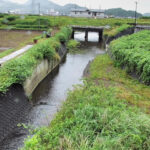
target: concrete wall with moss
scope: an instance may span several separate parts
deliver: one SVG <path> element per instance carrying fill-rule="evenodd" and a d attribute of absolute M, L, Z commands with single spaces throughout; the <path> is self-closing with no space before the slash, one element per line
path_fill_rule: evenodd
<path fill-rule="evenodd" d="M 46 59 L 42 60 L 41 63 L 36 66 L 32 74 L 32 76 L 27 79 L 26 80 L 23 85 L 25 92 L 26 96 L 29 97 L 30 97 L 35 89 L 44 78 L 54 69 L 59 65 L 62 60 L 64 56 L 67 52 L 67 50 L 65 46 L 66 45 L 61 45 L 61 47 L 58 51 L 59 57 L 60 55 L 60 60 L 56 60 L 54 59 L 49 61 Z"/>

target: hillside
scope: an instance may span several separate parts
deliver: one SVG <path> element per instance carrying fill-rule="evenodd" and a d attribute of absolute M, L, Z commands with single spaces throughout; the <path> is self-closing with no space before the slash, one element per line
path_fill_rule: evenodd
<path fill-rule="evenodd" d="M 42 13 L 45 13 L 50 10 L 53 9 L 56 11 L 60 12 L 62 14 L 66 15 L 70 13 L 71 9 L 75 9 L 73 8 L 79 9 L 84 8 L 76 4 L 68 4 L 63 6 L 56 4 L 56 3 L 49 0 L 42 0 L 42 3 L 41 0 L 35 0 L 34 8 L 32 5 L 32 0 L 28 0 L 25 4 L 20 4 L 12 2 L 11 2 L 8 0 L 1 0 L 0 5 L 0 12 L 5 12 L 17 10 L 24 13 L 28 13 L 32 12 L 37 13 L 39 12 L 39 5 L 38 5 L 40 2 L 40 9 Z M 112 15 L 116 17 L 133 17 L 135 16 L 135 12 L 133 11 L 128 11 L 121 8 L 112 8 L 114 9 L 109 9 L 105 11 L 105 14 L 108 15 Z M 143 15 L 141 14 L 139 12 L 137 16 L 140 17 Z M 146 15 L 148 15 L 147 13 Z"/>
<path fill-rule="evenodd" d="M 109 9 L 105 11 L 105 14 L 108 15 L 112 15 L 116 17 L 135 17 L 135 11 L 129 11 L 131 10 L 128 11 L 121 8 L 112 8 L 114 9 Z M 142 17 L 142 14 L 138 13 L 137 12 L 137 17 Z"/>
<path fill-rule="evenodd" d="M 8 10 L 11 11 L 17 10 L 23 12 L 28 12 L 26 13 L 32 12 L 37 13 L 39 12 L 38 8 L 39 10 L 39 5 L 38 5 L 40 2 L 40 8 L 41 12 L 45 13 L 46 12 L 49 10 L 54 9 L 54 10 L 59 12 L 63 14 L 67 14 L 69 13 L 71 9 L 76 8 L 83 8 L 75 4 L 68 4 L 64 6 L 59 5 L 51 1 L 47 0 L 42 0 L 42 3 L 41 0 L 36 0 L 33 8 L 32 4 L 32 0 L 28 0 L 25 4 L 20 4 L 12 2 L 11 2 L 8 0 L 1 0 L 0 5 L 0 12 L 8 12 Z"/>

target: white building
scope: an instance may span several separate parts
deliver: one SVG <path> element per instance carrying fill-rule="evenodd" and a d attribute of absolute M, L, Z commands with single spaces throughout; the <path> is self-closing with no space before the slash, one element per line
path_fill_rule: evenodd
<path fill-rule="evenodd" d="M 97 18 L 104 18 L 105 17 L 104 10 L 89 9 L 73 9 L 70 14 L 71 17 L 82 17 Z"/>
<path fill-rule="evenodd" d="M 51 10 L 47 10 L 46 14 L 52 16 L 59 16 L 59 12 L 54 10 L 55 9 L 49 9 Z"/>

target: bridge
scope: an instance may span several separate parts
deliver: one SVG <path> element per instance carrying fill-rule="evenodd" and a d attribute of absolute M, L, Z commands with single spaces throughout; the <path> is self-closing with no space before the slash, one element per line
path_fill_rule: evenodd
<path fill-rule="evenodd" d="M 99 36 L 99 42 L 102 40 L 104 27 L 100 26 L 102 27 L 87 26 L 78 26 L 73 25 L 72 27 L 71 25 L 73 32 L 72 33 L 72 37 L 74 40 L 74 35 L 76 31 L 86 32 L 85 33 L 85 41 L 88 41 L 88 32 L 98 32 Z"/>

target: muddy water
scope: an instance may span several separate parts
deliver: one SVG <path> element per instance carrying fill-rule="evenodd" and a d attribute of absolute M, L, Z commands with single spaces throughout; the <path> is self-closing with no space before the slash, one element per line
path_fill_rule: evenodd
<path fill-rule="evenodd" d="M 81 83 L 82 85 L 82 78 L 84 70 L 86 67 L 89 61 L 93 60 L 98 54 L 104 54 L 105 52 L 102 48 L 102 44 L 98 43 L 98 34 L 96 33 L 89 33 L 89 41 L 91 42 L 84 42 L 84 36 L 86 36 L 82 33 L 76 33 L 74 38 L 80 41 L 81 41 L 81 47 L 79 52 L 72 53 L 68 53 L 65 59 L 64 60 L 57 69 L 43 81 L 41 83 L 36 89 L 34 93 L 33 94 L 32 101 L 34 102 L 34 106 L 29 113 L 29 116 L 28 120 L 32 126 L 38 127 L 43 126 L 47 126 L 54 117 L 57 111 L 59 111 L 60 107 L 65 99 L 66 99 L 68 90 L 69 90 L 73 89 L 73 85 L 79 84 Z M 11 147 L 9 150 L 16 150 L 19 148 L 18 147 L 22 146 L 24 136 L 21 136 L 19 142 L 20 140 L 20 144 L 17 143 L 16 140 L 12 140 L 11 145 L 10 143 Z"/>
<path fill-rule="evenodd" d="M 49 123 L 53 118 L 56 113 L 59 109 L 62 102 L 66 99 L 68 90 L 69 90 L 73 89 L 73 85 L 82 83 L 82 78 L 83 72 L 86 66 L 90 60 L 94 59 L 95 56 L 99 54 L 103 54 L 105 52 L 102 49 L 100 44 L 96 42 L 93 41 L 98 41 L 98 35 L 95 33 L 91 33 L 89 37 L 90 37 L 89 40 L 93 42 L 87 42 L 89 43 L 81 42 L 81 51 L 77 53 L 68 53 L 64 62 L 61 64 L 59 69 L 55 71 L 55 76 L 51 75 L 44 80 L 38 87 L 35 91 L 33 95 L 33 101 L 36 102 L 36 106 L 32 109 L 31 114 L 31 123 L 35 126 L 39 126 L 48 125 Z M 74 36 L 77 40 L 82 41 L 84 40 L 84 34 L 80 33 L 78 33 Z"/>

